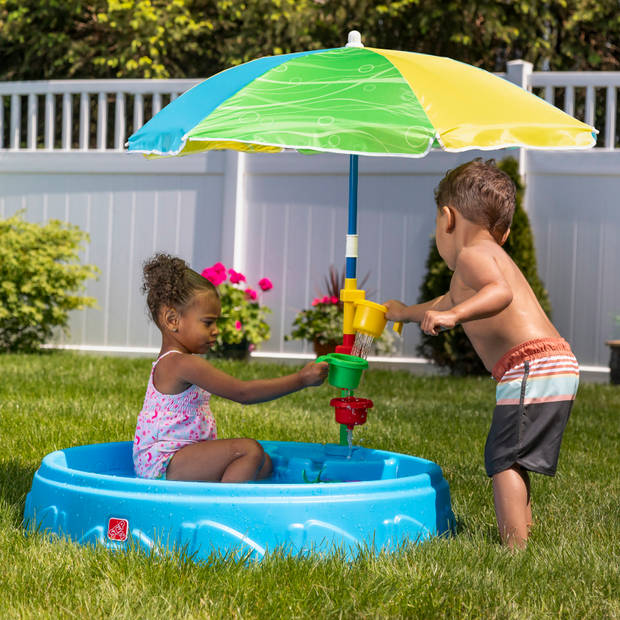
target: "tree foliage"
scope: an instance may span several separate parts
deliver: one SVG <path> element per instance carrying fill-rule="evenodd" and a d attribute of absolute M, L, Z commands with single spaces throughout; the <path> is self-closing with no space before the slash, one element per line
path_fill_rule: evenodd
<path fill-rule="evenodd" d="M 533 62 L 537 69 L 549 68 L 558 70 L 613 69 L 620 67 L 620 13 L 617 0 L 523 0 L 518 2 L 487 0 L 449 0 L 441 3 L 434 0 L 213 0 L 7 0 L 0 0 L 0 80 L 69 78 L 206 77 L 218 71 L 260 56 L 344 45 L 348 29 L 361 30 L 365 45 L 445 55 L 493 71 L 503 71 L 507 60 L 522 58 Z"/>
<path fill-rule="evenodd" d="M 507 60 L 522 59 L 532 62 L 537 70 L 579 70 L 583 69 L 616 70 L 620 67 L 620 12 L 617 0 L 530 0 L 526 1 L 468 0 L 398 0 L 390 2 L 369 0 L 325 0 L 318 26 L 321 40 L 332 45 L 341 45 L 343 33 L 352 28 L 362 31 L 366 46 L 401 49 L 451 57 L 493 71 L 504 71 Z"/>
<path fill-rule="evenodd" d="M 509 175 L 517 186 L 516 205 L 510 234 L 504 248 L 523 273 L 547 315 L 551 316 L 551 308 L 547 293 L 537 271 L 537 262 L 532 231 L 528 216 L 522 205 L 524 188 L 518 173 L 518 162 L 513 158 L 507 158 L 498 163 L 498 167 Z M 460 325 L 451 330 L 442 332 L 437 336 L 421 335 L 421 340 L 418 346 L 418 353 L 457 375 L 476 374 L 483 374 L 487 372 Z M 419 303 L 426 302 L 443 294 L 449 289 L 452 273 L 439 254 L 433 237 L 426 264 L 426 275 L 420 288 Z"/>
<path fill-rule="evenodd" d="M 87 2 L 83 0 L 0 0 L 0 56 L 5 59 L 1 71 L 3 79 L 100 78 L 163 78 L 187 74 L 187 64 L 198 52 L 198 34 L 212 31 L 213 25 L 208 19 L 197 18 L 192 14 L 190 3 L 185 0 L 156 1 L 146 0 L 95 0 Z"/>

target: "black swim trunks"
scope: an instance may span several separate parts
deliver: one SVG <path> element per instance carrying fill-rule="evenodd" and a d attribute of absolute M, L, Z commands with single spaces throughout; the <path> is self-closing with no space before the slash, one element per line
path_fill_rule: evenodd
<path fill-rule="evenodd" d="M 488 477 L 517 465 L 527 470 L 553 476 L 556 471 L 562 437 L 570 414 L 579 383 L 579 369 L 577 361 L 566 341 L 562 339 L 540 339 L 526 342 L 510 350 L 493 369 L 493 375 L 498 381 L 496 392 L 496 406 L 485 448 L 485 466 Z"/>

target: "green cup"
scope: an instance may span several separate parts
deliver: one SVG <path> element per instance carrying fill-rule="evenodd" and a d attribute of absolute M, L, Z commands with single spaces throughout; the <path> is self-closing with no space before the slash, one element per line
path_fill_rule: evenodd
<path fill-rule="evenodd" d="M 328 380 L 331 385 L 338 388 L 352 390 L 357 388 L 360 382 L 362 373 L 368 366 L 367 360 L 351 355 L 339 353 L 332 353 L 318 357 L 316 362 L 327 362 L 329 366 Z"/>

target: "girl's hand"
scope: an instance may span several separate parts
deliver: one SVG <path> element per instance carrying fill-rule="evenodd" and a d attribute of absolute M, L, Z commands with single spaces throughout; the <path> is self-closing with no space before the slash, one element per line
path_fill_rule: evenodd
<path fill-rule="evenodd" d="M 383 303 L 387 309 L 385 316 L 387 320 L 399 322 L 406 322 L 409 320 L 405 317 L 407 305 L 397 300 L 390 300 Z"/>
<path fill-rule="evenodd" d="M 314 386 L 318 386 L 322 384 L 327 376 L 329 365 L 325 362 L 310 362 L 299 371 L 299 374 L 303 384 L 305 387 Z"/>
<path fill-rule="evenodd" d="M 430 310 L 424 314 L 424 317 L 420 325 L 421 330 L 428 335 L 438 335 L 439 331 L 441 331 L 455 327 L 457 323 L 455 314 L 451 312 L 442 312 Z"/>

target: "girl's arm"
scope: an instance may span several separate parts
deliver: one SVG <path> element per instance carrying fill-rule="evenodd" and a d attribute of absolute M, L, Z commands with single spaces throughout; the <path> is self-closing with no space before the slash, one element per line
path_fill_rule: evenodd
<path fill-rule="evenodd" d="M 182 380 L 199 386 L 213 394 L 243 404 L 250 404 L 268 401 L 302 389 L 306 387 L 321 385 L 327 375 L 328 364 L 311 362 L 299 371 L 292 374 L 274 378 L 243 381 L 232 376 L 215 367 L 203 358 L 188 354 L 184 354 L 175 359 L 175 371 Z"/>

